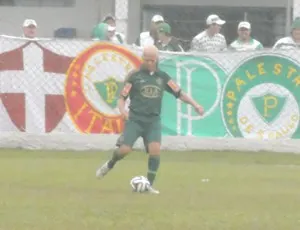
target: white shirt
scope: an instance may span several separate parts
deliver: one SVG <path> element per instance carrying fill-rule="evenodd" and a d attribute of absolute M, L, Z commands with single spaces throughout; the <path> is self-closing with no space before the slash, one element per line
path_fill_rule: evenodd
<path fill-rule="evenodd" d="M 205 30 L 193 38 L 191 45 L 191 51 L 220 51 L 226 49 L 227 46 L 226 43 L 225 37 L 221 34 L 219 33 L 212 36 L 209 36 L 206 30 Z"/>
<path fill-rule="evenodd" d="M 145 32 L 142 32 L 139 37 L 140 48 L 141 47 L 146 47 L 144 46 L 154 45 L 154 40 L 151 36 L 149 31 Z"/>
<path fill-rule="evenodd" d="M 110 41 L 116 44 L 126 44 L 126 38 L 124 34 L 117 32 L 116 31 L 114 35 L 110 40 Z M 120 42 L 120 40 L 118 38 L 119 35 L 120 37 L 123 42 L 124 43 Z"/>
<path fill-rule="evenodd" d="M 294 41 L 292 37 L 288 36 L 289 37 L 285 37 L 278 40 L 273 47 L 273 49 L 292 49 L 299 48 L 300 46 L 299 42 L 298 44 Z"/>
<path fill-rule="evenodd" d="M 248 41 L 250 42 L 244 42 L 239 39 L 237 39 L 230 44 L 230 48 L 237 51 L 245 51 L 258 50 L 263 48 L 262 44 L 260 42 L 255 39 L 252 38 Z"/>

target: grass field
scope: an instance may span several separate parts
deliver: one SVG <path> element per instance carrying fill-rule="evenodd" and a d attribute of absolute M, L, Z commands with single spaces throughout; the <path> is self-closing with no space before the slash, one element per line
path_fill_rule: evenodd
<path fill-rule="evenodd" d="M 101 181 L 95 180 L 95 168 L 109 157 L 109 153 L 73 152 L 57 152 L 10 150 L 0 150 L 0 230 L 7 230 L 118 230 L 184 230 L 188 229 L 197 230 L 300 230 L 300 156 L 288 154 L 255 153 L 238 153 L 222 152 L 218 153 L 196 152 L 186 152 L 182 153 L 170 152 L 163 153 L 161 166 L 155 187 L 161 191 L 161 195 L 137 194 L 132 193 L 129 184 L 131 177 L 138 175 L 145 174 L 147 165 L 146 155 L 142 153 L 134 153 L 115 167 L 117 168 Z M 202 182 L 202 179 L 209 179 L 209 182 Z"/>

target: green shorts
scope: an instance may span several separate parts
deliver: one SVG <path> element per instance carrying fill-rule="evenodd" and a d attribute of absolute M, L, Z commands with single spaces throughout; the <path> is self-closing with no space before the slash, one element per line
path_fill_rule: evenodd
<path fill-rule="evenodd" d="M 117 140 L 116 144 L 116 148 L 117 146 L 118 148 L 123 144 L 124 138 L 124 134 L 122 133 Z M 147 140 L 146 142 L 145 138 L 143 138 L 144 149 L 146 153 L 149 153 L 149 150 Z"/>
<path fill-rule="evenodd" d="M 145 122 L 133 120 L 128 120 L 126 121 L 125 126 L 123 133 L 123 137 L 122 144 L 132 147 L 139 137 L 142 137 L 144 141 L 144 144 L 148 144 L 154 142 L 162 143 L 161 142 L 161 123 L 160 119 L 150 122 Z"/>

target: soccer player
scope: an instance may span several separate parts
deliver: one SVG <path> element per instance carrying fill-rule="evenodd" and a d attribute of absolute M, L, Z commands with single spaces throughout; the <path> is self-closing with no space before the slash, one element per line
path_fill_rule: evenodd
<path fill-rule="evenodd" d="M 122 133 L 117 140 L 116 145 L 117 148 L 120 148 L 124 139 L 124 134 Z M 148 149 L 148 145 L 146 140 L 147 139 L 143 138 L 143 142 L 145 149 L 146 153 L 149 153 Z"/>
<path fill-rule="evenodd" d="M 168 74 L 158 69 L 158 49 L 152 45 L 144 48 L 143 53 L 143 63 L 140 69 L 130 74 L 127 78 L 118 103 L 119 110 L 126 120 L 123 134 L 124 136 L 121 146 L 114 151 L 112 158 L 99 168 L 96 172 L 96 176 L 100 178 L 104 177 L 115 165 L 119 161 L 132 151 L 132 147 L 139 137 L 143 137 L 148 145 L 148 151 L 149 155 L 148 162 L 148 170 L 147 177 L 151 185 L 148 189 L 148 192 L 155 194 L 159 194 L 159 191 L 155 190 L 152 186 L 156 176 L 160 163 L 161 131 L 161 120 L 160 116 L 164 91 L 167 91 L 184 102 L 193 106 L 198 114 L 203 115 L 204 111 L 202 106 L 181 90 L 179 86 L 174 82 Z M 129 113 L 125 111 L 125 101 L 129 96 L 130 100 Z"/>

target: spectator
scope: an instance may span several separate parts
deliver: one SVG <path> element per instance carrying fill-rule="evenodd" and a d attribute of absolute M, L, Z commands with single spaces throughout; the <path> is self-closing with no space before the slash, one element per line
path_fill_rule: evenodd
<path fill-rule="evenodd" d="M 209 15 L 206 21 L 208 28 L 193 38 L 191 45 L 191 51 L 219 51 L 223 50 L 227 48 L 225 37 L 221 34 L 220 33 L 221 26 L 225 24 L 227 22 L 226 21 L 219 19 L 221 18 L 217 15 Z"/>
<path fill-rule="evenodd" d="M 33 39 L 36 38 L 37 30 L 37 24 L 35 20 L 31 19 L 26 19 L 23 23 L 23 36 L 27 38 Z"/>
<path fill-rule="evenodd" d="M 109 41 L 108 30 L 108 24 L 104 23 L 101 23 L 99 24 L 93 28 L 92 35 L 93 40 L 105 41 Z"/>
<path fill-rule="evenodd" d="M 230 44 L 229 48 L 233 50 L 239 51 L 256 50 L 263 49 L 263 47 L 261 43 L 251 37 L 251 25 L 249 22 L 243 21 L 239 23 L 238 28 L 238 38 Z"/>
<path fill-rule="evenodd" d="M 105 23 L 109 25 L 108 29 L 108 33 L 109 39 L 110 41 L 116 44 L 126 44 L 126 40 L 125 35 L 116 31 L 116 21 L 114 17 L 110 15 L 108 15 L 103 19 L 103 23 Z"/>
<path fill-rule="evenodd" d="M 171 29 L 170 25 L 164 22 L 165 23 L 161 23 L 158 27 L 158 38 L 159 40 L 157 44 L 157 47 L 159 50 L 177 52 L 182 52 L 184 51 L 179 42 L 175 37 L 171 36 Z"/>
<path fill-rule="evenodd" d="M 158 25 L 164 22 L 164 18 L 160 15 L 154 15 L 151 21 L 150 30 L 151 31 L 143 32 L 141 33 L 136 42 L 136 45 L 143 47 L 150 45 L 157 45 L 158 39 L 157 29 Z"/>
<path fill-rule="evenodd" d="M 299 48 L 300 46 L 300 18 L 298 17 L 293 21 L 292 26 L 292 28 L 291 35 L 280 39 L 277 41 L 273 47 L 275 49 L 292 49 Z"/>

